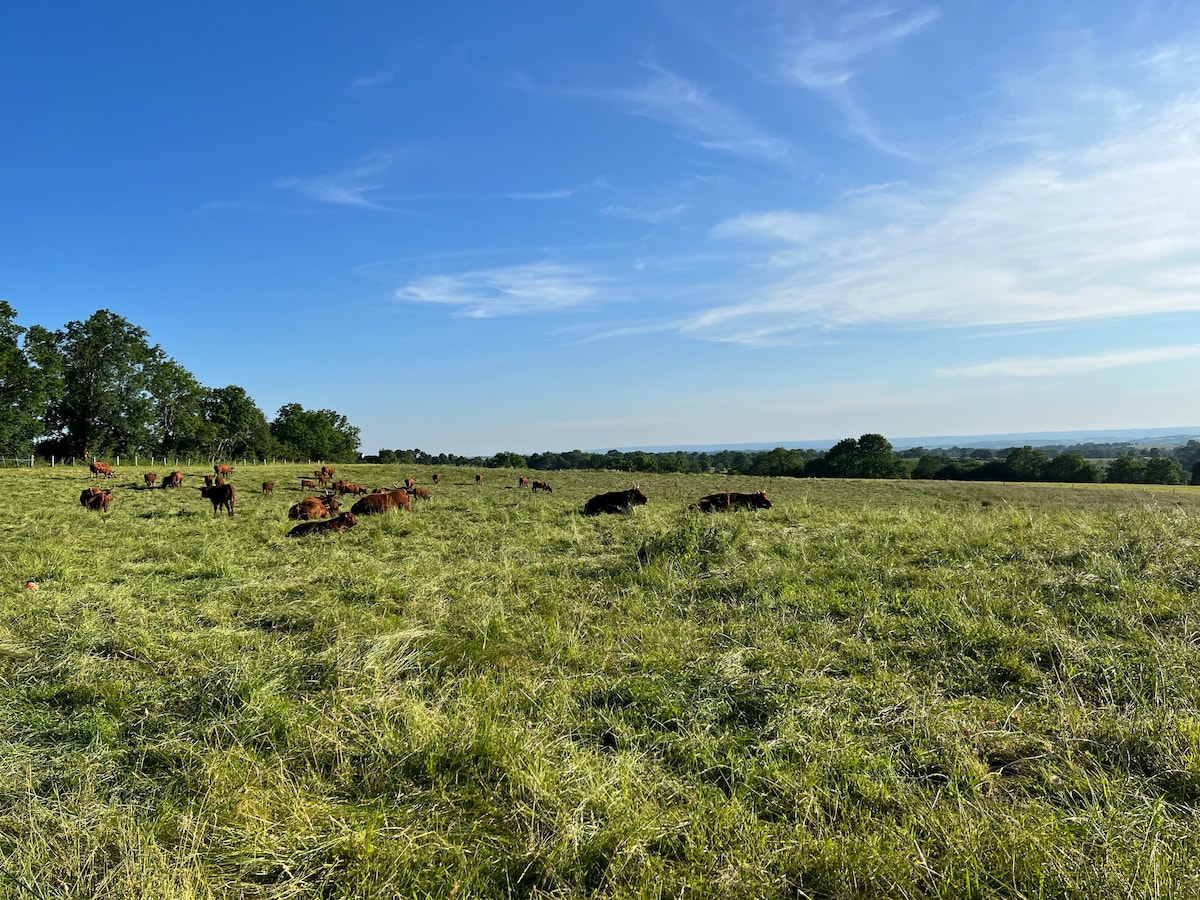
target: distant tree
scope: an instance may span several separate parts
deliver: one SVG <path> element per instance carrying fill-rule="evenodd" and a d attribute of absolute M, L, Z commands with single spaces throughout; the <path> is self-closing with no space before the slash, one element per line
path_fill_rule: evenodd
<path fill-rule="evenodd" d="M 207 389 L 200 401 L 203 420 L 208 425 L 206 450 L 212 459 L 226 459 L 238 456 L 250 456 L 259 459 L 274 455 L 285 456 L 274 444 L 265 415 L 242 387 L 231 385 L 221 388 Z"/>
<path fill-rule="evenodd" d="M 802 454 L 798 450 L 778 447 L 770 451 L 755 454 L 748 459 L 741 472 L 748 475 L 774 477 L 782 476 L 799 477 L 805 474 L 806 464 Z"/>
<path fill-rule="evenodd" d="M 1191 467 L 1191 478 L 1189 484 L 1193 486 L 1200 486 L 1200 459 Z"/>
<path fill-rule="evenodd" d="M 193 375 L 173 359 L 163 357 L 151 369 L 147 387 L 151 400 L 153 418 L 152 429 L 156 453 L 180 455 L 203 452 L 212 439 L 214 429 L 203 417 L 203 403 L 206 392 Z"/>
<path fill-rule="evenodd" d="M 1144 463 L 1132 456 L 1123 456 L 1111 461 L 1105 473 L 1105 483 L 1145 483 L 1146 472 Z"/>
<path fill-rule="evenodd" d="M 346 417 L 332 410 L 325 409 L 313 411 L 305 410 L 298 402 L 283 405 L 269 426 L 271 434 L 284 450 L 285 454 L 301 458 L 339 462 L 352 462 L 356 460 L 360 430 L 350 424 Z"/>
<path fill-rule="evenodd" d="M 51 375 L 36 364 L 30 348 L 21 341 L 26 329 L 15 324 L 16 312 L 6 301 L 0 300 L 0 455 L 24 455 L 32 452 L 34 439 L 42 434 L 44 418 L 48 410 L 51 398 Z"/>
<path fill-rule="evenodd" d="M 1188 441 L 1186 444 L 1176 448 L 1174 452 L 1174 457 L 1180 465 L 1181 469 L 1188 472 L 1192 471 L 1196 463 L 1200 461 L 1200 441 L 1192 439 Z"/>
<path fill-rule="evenodd" d="M 1007 470 L 1007 480 L 1020 481 L 1036 481 L 1041 479 L 1042 471 L 1049 462 L 1047 454 L 1042 450 L 1027 445 L 1019 448 L 1012 448 L 1004 460 Z"/>
<path fill-rule="evenodd" d="M 916 479 L 931 479 L 935 478 L 938 471 L 944 466 L 945 459 L 930 454 L 924 454 L 918 461 L 911 474 L 911 478 Z"/>
<path fill-rule="evenodd" d="M 969 456 L 973 459 L 984 461 L 989 461 L 995 458 L 995 453 L 992 449 L 974 449 L 970 451 Z"/>
<path fill-rule="evenodd" d="M 1050 460 L 1042 469 L 1041 477 L 1044 481 L 1067 483 L 1097 483 L 1100 479 L 1100 473 L 1096 466 L 1077 454 L 1063 453 Z"/>
<path fill-rule="evenodd" d="M 888 478 L 897 476 L 897 462 L 890 442 L 881 434 L 869 433 L 862 435 L 859 439 L 845 438 L 834 445 L 818 464 L 809 466 L 809 473 L 827 477 Z"/>
<path fill-rule="evenodd" d="M 1177 463 L 1173 458 L 1167 457 L 1151 458 L 1145 465 L 1145 483 L 1155 484 L 1178 485 L 1182 481 L 1181 472 Z"/>

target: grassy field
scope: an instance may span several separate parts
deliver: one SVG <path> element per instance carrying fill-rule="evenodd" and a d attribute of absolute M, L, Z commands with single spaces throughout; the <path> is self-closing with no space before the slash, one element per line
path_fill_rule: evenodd
<path fill-rule="evenodd" d="M 423 468 L 339 466 L 339 474 L 373 487 L 413 476 L 434 494 L 410 512 L 365 519 L 350 533 L 289 540 L 286 512 L 308 467 L 238 467 L 236 517 L 214 517 L 192 470 L 181 491 L 143 490 L 140 470 L 120 469 L 107 515 L 79 506 L 87 469 L 0 470 L 7 511 L 0 529 L 0 898 L 244 898 L 551 897 L 575 898 L 1200 897 L 1200 489 L 641 476 L 650 503 L 628 516 L 580 517 L 587 496 L 631 484 L 623 473 L 550 473 L 552 496 L 516 488 L 519 472 L 446 470 L 438 487 Z M 687 508 L 704 492 L 767 488 L 775 509 L 707 516 Z"/>

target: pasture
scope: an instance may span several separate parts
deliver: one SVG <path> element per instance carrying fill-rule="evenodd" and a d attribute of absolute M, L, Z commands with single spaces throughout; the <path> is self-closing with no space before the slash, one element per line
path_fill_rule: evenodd
<path fill-rule="evenodd" d="M 0 898 L 491 898 L 1183 897 L 1200 895 L 1200 489 L 636 476 L 650 501 L 629 515 L 579 516 L 592 494 L 631 486 L 627 473 L 486 471 L 482 487 L 468 470 L 381 466 L 338 466 L 338 476 L 374 488 L 413 477 L 433 495 L 404 512 L 365 517 L 349 533 L 287 539 L 304 466 L 235 468 L 236 516 L 214 516 L 195 466 L 179 490 L 144 489 L 141 471 L 120 467 L 107 514 L 80 506 L 88 469 L 0 470 L 6 505 L 0 536 Z M 705 493 L 768 490 L 774 509 L 704 514 L 687 508 Z M 552 495 L 516 488 L 519 474 L 550 481 Z"/>

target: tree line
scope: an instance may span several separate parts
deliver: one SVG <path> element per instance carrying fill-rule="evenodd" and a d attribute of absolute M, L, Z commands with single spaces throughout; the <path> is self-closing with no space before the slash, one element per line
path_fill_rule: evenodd
<path fill-rule="evenodd" d="M 420 450 L 385 450 L 363 457 L 364 462 L 492 468 L 515 468 L 542 471 L 569 470 L 613 470 L 634 473 L 721 473 L 761 477 L 892 478 L 1080 483 L 1122 483 L 1181 484 L 1190 472 L 1190 484 L 1200 484 L 1200 440 L 1171 448 L 1138 448 L 1131 444 L 1087 445 L 1062 445 L 1057 448 L 1012 447 L 1003 450 L 955 448 L 949 450 L 918 448 L 897 452 L 883 435 L 871 433 L 841 440 L 827 451 L 777 448 L 767 451 L 676 451 L 662 452 L 610 450 L 604 453 L 579 451 L 534 453 L 529 455 L 506 451 L 489 456 L 463 456 L 442 453 L 434 455 Z M 1102 448 L 1116 456 L 1104 466 L 1085 458 L 1078 450 Z"/>
<path fill-rule="evenodd" d="M 17 313 L 9 303 L 0 300 L 0 456 L 80 457 L 85 458 L 121 455 L 321 459 L 348 462 L 357 459 L 360 432 L 343 415 L 329 409 L 307 410 L 298 403 L 286 403 L 270 421 L 242 386 L 204 387 L 185 367 L 148 340 L 148 332 L 106 309 L 53 331 L 39 324 L 26 328 L 16 324 Z"/>

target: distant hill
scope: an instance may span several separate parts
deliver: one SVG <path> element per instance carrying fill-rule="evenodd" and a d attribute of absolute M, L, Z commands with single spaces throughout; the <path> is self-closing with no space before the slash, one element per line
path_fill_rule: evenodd
<path fill-rule="evenodd" d="M 896 437 L 886 435 L 896 450 L 918 447 L 937 448 L 960 447 L 986 449 L 1001 449 L 1016 446 L 1040 446 L 1060 444 L 1097 443 L 1145 443 L 1163 447 L 1182 445 L 1193 439 L 1200 440 L 1200 425 L 1186 427 L 1010 433 L 997 434 Z M 688 445 L 642 445 L 592 450 L 587 452 L 605 453 L 610 449 L 626 452 L 642 451 L 659 453 L 679 451 L 692 452 L 714 452 L 722 450 L 765 451 L 776 448 L 826 450 L 843 438 L 826 439 L 784 440 L 768 442 Z M 858 437 L 858 435 L 846 435 L 842 437 Z"/>

